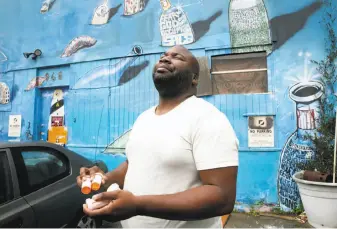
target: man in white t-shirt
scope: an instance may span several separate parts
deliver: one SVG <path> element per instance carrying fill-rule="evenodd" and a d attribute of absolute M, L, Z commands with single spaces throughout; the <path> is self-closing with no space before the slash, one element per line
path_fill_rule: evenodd
<path fill-rule="evenodd" d="M 149 109 L 141 114 L 136 121 L 131 132 L 126 148 L 127 161 L 111 172 L 105 174 L 104 181 L 106 186 L 116 182 L 123 190 L 111 192 L 104 192 L 94 197 L 98 201 L 105 200 L 112 201 L 106 206 L 97 210 L 90 210 L 84 205 L 84 212 L 90 216 L 108 216 L 111 221 L 121 221 L 123 227 L 128 228 L 170 227 L 171 228 L 184 227 L 221 228 L 221 215 L 232 213 L 235 201 L 238 160 L 238 141 L 234 131 L 226 116 L 211 104 L 195 96 L 197 88 L 199 73 L 199 65 L 192 53 L 182 46 L 175 46 L 167 51 L 156 64 L 153 71 L 153 80 L 160 97 L 158 106 Z M 81 186 L 81 178 L 86 175 L 92 175 L 96 172 L 101 172 L 98 167 L 81 169 L 77 182 Z"/>

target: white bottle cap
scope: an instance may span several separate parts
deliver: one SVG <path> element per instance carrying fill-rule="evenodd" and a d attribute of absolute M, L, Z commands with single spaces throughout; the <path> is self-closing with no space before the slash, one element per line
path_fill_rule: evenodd
<path fill-rule="evenodd" d="M 83 177 L 82 180 L 82 188 L 85 187 L 90 187 L 91 189 L 91 183 L 90 176 L 85 176 L 87 177 Z"/>
<path fill-rule="evenodd" d="M 96 173 L 92 182 L 95 183 L 101 184 L 103 178 L 103 174 L 99 173 Z"/>
<path fill-rule="evenodd" d="M 88 198 L 87 200 L 86 198 L 86 204 L 90 210 L 93 210 L 101 208 L 107 205 L 108 203 L 109 205 L 109 201 L 95 201 L 92 199 Z"/>
<path fill-rule="evenodd" d="M 107 190 L 107 192 L 112 192 L 118 190 L 120 190 L 119 185 L 116 183 L 112 184 L 111 184 Z"/>

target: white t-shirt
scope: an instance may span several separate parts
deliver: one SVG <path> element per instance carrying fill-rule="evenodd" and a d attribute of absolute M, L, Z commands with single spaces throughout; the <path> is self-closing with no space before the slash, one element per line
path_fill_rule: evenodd
<path fill-rule="evenodd" d="M 141 114 L 136 121 L 131 132 L 126 148 L 126 155 L 128 159 L 128 170 L 125 178 L 124 189 L 129 191 L 136 195 L 153 195 L 172 194 L 184 191 L 194 187 L 201 186 L 202 183 L 199 177 L 198 170 L 204 170 L 222 167 L 234 166 L 238 166 L 238 140 L 233 129 L 226 116 L 211 104 L 202 99 L 192 96 L 167 113 L 162 115 L 155 115 L 155 106 Z M 121 222 L 124 228 L 150 228 L 154 227 L 159 228 L 165 227 L 174 228 L 182 227 L 207 228 L 214 227 L 221 228 L 221 218 L 217 217 L 204 220 L 192 221 L 177 221 L 141 216 L 137 216 Z"/>

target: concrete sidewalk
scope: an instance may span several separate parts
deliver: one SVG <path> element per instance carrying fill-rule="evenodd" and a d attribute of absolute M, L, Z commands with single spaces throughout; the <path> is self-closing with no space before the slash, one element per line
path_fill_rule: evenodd
<path fill-rule="evenodd" d="M 254 216 L 250 214 L 242 213 L 232 213 L 229 218 L 224 228 L 313 228 L 309 224 L 305 223 L 305 224 L 299 222 L 295 220 L 291 220 L 291 217 L 283 217 L 278 215 L 270 216 L 261 215 L 259 216 Z M 105 221 L 101 228 L 121 228 L 120 223 L 110 223 Z"/>
<path fill-rule="evenodd" d="M 264 215 L 254 216 L 250 214 L 240 213 L 232 213 L 229 218 L 225 226 L 225 228 L 276 228 L 313 228 L 307 223 L 301 223 L 295 220 L 291 220 L 291 217 L 283 217 L 278 215 L 268 216 Z"/>

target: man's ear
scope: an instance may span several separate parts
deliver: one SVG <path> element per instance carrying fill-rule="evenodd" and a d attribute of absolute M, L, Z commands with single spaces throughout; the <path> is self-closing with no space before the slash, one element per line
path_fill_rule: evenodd
<path fill-rule="evenodd" d="M 197 86 L 198 84 L 198 75 L 196 74 L 193 75 L 192 84 L 193 86 Z"/>

